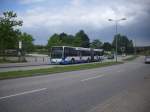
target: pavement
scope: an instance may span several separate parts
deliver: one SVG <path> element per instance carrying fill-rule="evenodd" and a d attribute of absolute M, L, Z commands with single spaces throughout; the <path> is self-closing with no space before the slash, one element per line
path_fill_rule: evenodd
<path fill-rule="evenodd" d="M 40 69 L 45 68 L 49 68 L 54 67 L 57 65 L 52 65 L 48 63 L 14 63 L 16 64 L 10 63 L 12 64 L 4 64 L 2 65 L 1 63 L 0 68 L 0 72 L 5 72 L 14 71 L 18 71 L 23 70 L 21 71 L 25 70 Z"/>
<path fill-rule="evenodd" d="M 46 68 L 50 68 L 55 66 L 57 65 L 52 65 L 49 63 L 36 63 L 30 62 L 32 63 L 14 63 L 0 64 L 0 72 L 6 72 L 13 71 L 28 70 L 37 69 Z"/>
<path fill-rule="evenodd" d="M 47 62 L 42 63 L 44 62 L 26 62 L 22 63 L 6 63 L 0 64 L 0 68 L 9 68 L 20 67 L 33 66 L 47 65 L 50 64 L 49 62 L 45 63 Z"/>
<path fill-rule="evenodd" d="M 135 60 L 124 64 L 111 66 L 107 67 L 76 71 L 40 76 L 24 78 L 13 79 L 1 80 L 0 83 L 0 112 L 150 112 L 150 64 L 144 64 L 144 57 L 140 57 Z"/>

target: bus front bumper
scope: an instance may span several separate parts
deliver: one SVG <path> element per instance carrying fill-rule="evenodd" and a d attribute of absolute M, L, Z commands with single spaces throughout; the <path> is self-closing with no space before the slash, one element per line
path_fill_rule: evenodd
<path fill-rule="evenodd" d="M 51 63 L 54 64 L 68 64 L 68 61 L 61 59 L 51 59 Z"/>

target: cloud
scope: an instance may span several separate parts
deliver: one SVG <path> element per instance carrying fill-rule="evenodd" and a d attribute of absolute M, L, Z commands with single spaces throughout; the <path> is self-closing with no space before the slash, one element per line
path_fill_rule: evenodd
<path fill-rule="evenodd" d="M 73 6 L 77 6 L 77 7 L 81 5 L 81 0 L 72 0 L 71 3 Z"/>
<path fill-rule="evenodd" d="M 106 0 L 105 1 L 99 0 L 65 0 L 68 2 L 62 6 L 48 7 L 49 2 L 46 2 L 44 6 L 44 4 L 37 5 L 33 7 L 26 9 L 24 13 L 20 12 L 19 14 L 20 18 L 22 18 L 24 22 L 23 27 L 23 29 L 33 30 L 34 28 L 34 34 L 36 31 L 38 32 L 42 31 L 41 36 L 43 34 L 44 36 L 45 32 L 47 32 L 50 34 L 61 32 L 74 33 L 81 29 L 87 30 L 89 34 L 92 31 L 94 31 L 98 34 L 94 34 L 96 35 L 100 34 L 96 32 L 98 32 L 106 30 L 104 36 L 105 37 L 114 34 L 109 34 L 109 30 L 106 36 L 106 33 L 107 29 L 114 26 L 114 23 L 109 22 L 108 19 L 110 18 L 114 19 L 118 19 L 124 17 L 128 19 L 119 23 L 119 26 L 127 28 L 123 31 L 130 34 L 131 30 L 135 28 L 138 28 L 138 32 L 144 32 L 143 29 L 140 29 L 140 25 L 138 23 L 142 24 L 144 29 L 145 27 L 143 26 L 147 26 L 149 25 L 145 22 L 149 22 L 148 18 L 150 17 L 150 12 L 149 14 L 150 9 L 149 7 L 150 3 L 149 0 L 143 0 L 145 1 L 137 0 L 131 0 L 133 1 L 125 0 L 118 0 L 114 1 Z M 33 0 L 32 2 L 28 0 L 23 0 L 26 4 L 30 2 L 31 3 L 35 3 L 40 2 L 42 3 L 46 0 Z M 131 29 L 129 31 L 129 28 L 133 28 Z M 148 34 L 146 38 L 148 37 L 149 33 Z M 147 20 L 145 21 L 143 22 L 143 20 Z M 103 37 L 103 33 L 101 33 L 102 35 Z M 142 36 L 141 34 L 141 38 L 143 38 Z"/>
<path fill-rule="evenodd" d="M 78 7 L 77 8 L 77 3 L 73 4 L 69 7 L 65 7 L 64 9 L 57 11 L 54 10 L 50 8 L 39 7 L 37 8 L 27 10 L 26 12 L 22 17 L 24 21 L 24 26 L 27 27 L 43 26 L 47 27 L 51 27 L 55 26 L 57 27 L 62 25 L 64 26 L 68 26 L 74 24 L 72 25 L 78 26 L 83 25 L 93 27 L 97 27 L 99 28 L 104 27 L 108 25 L 107 23 L 107 19 L 110 18 L 115 18 L 115 14 L 116 15 L 112 9 L 108 7 L 97 7 L 99 6 L 92 7 L 90 8 L 78 5 Z M 125 16 L 120 14 L 120 16 L 124 17 Z M 49 9 L 50 11 L 50 12 L 48 11 Z M 46 23 L 46 24 L 43 23 L 47 22 Z M 73 6 L 75 7 L 72 7 Z M 103 13 L 104 12 L 106 13 Z"/>
<path fill-rule="evenodd" d="M 46 1 L 47 0 L 20 0 L 18 1 L 22 4 L 29 4 L 38 3 Z"/>
<path fill-rule="evenodd" d="M 110 25 L 106 22 L 108 18 L 113 18 L 126 17 L 128 18 L 128 22 L 131 22 L 136 21 L 137 16 L 142 15 L 144 11 L 140 5 L 131 4 L 126 7 L 126 5 L 123 5 L 113 4 L 109 6 L 108 7 L 106 3 L 104 6 L 99 5 L 90 6 L 86 7 L 86 3 L 82 2 L 85 0 L 72 0 L 70 4 L 72 5 L 68 6 L 65 7 L 60 10 L 50 9 L 52 8 L 42 6 L 33 8 L 32 9 L 28 9 L 22 18 L 24 19 L 24 25 L 28 27 L 34 27 L 35 25 L 39 26 L 39 25 L 43 26 L 47 26 L 52 27 L 50 26 L 68 25 L 72 24 L 77 25 L 87 25 L 95 27 L 104 27 L 108 25 Z M 44 24 L 42 23 L 46 22 L 48 23 L 44 25 Z M 34 0 L 37 1 L 44 1 L 42 0 Z M 27 0 L 26 0 L 24 1 L 29 1 Z M 73 20 L 73 24 L 72 22 Z"/>

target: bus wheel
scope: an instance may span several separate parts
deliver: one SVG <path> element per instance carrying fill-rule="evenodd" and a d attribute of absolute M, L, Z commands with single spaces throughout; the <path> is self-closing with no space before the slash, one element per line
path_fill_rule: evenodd
<path fill-rule="evenodd" d="M 71 60 L 71 64 L 74 64 L 75 63 L 75 59 L 73 57 Z"/>

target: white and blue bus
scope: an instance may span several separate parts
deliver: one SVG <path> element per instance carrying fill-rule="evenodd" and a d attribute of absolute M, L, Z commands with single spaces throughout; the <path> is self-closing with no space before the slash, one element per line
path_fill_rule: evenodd
<path fill-rule="evenodd" d="M 103 51 L 102 49 L 98 49 L 86 48 L 78 47 L 62 46 L 55 46 L 51 48 L 51 63 L 60 64 L 67 64 L 80 63 L 87 62 L 96 61 L 100 61 L 101 59 L 102 54 L 103 56 Z"/>

